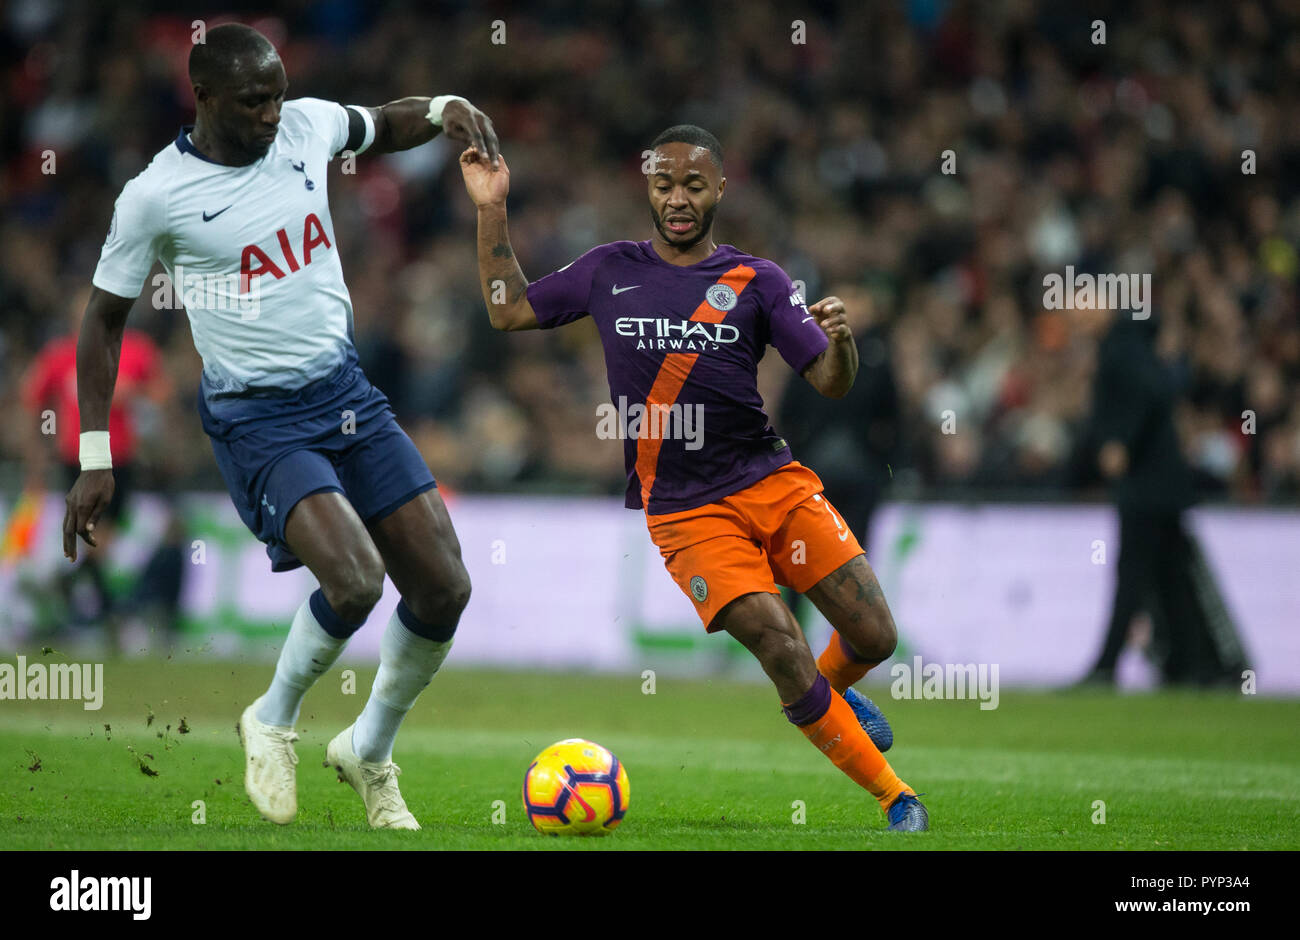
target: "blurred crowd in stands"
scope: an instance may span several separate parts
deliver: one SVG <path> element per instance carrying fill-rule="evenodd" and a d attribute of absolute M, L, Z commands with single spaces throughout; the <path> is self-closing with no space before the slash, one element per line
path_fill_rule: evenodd
<path fill-rule="evenodd" d="M 1096 343 L 1073 327 L 1068 311 L 1044 309 L 1044 274 L 1150 272 L 1160 353 L 1182 377 L 1179 432 L 1204 497 L 1250 502 L 1300 497 L 1300 322 L 1296 314 L 1300 234 L 1300 122 L 1287 112 L 1300 98 L 1300 2 L 1056 4 L 1029 0 L 714 4 L 668 0 L 508 3 L 269 2 L 215 6 L 266 33 L 281 50 L 290 94 L 372 105 L 408 95 L 464 94 L 494 119 L 512 175 L 512 239 L 527 277 L 540 278 L 599 242 L 650 237 L 641 151 L 669 123 L 700 123 L 723 140 L 728 188 L 716 219 L 715 238 L 781 264 L 813 300 L 834 292 L 851 304 L 871 379 L 869 401 L 827 402 L 785 390 L 798 379 L 771 353 L 759 375 L 771 415 L 802 457 L 826 475 L 864 474 L 914 494 L 1040 498 L 1078 495 L 1097 483 L 1087 426 Z M 622 446 L 596 439 L 597 405 L 608 398 L 600 346 L 589 320 L 554 332 L 502 335 L 490 330 L 475 279 L 474 215 L 449 146 L 443 140 L 393 157 L 360 157 L 351 176 L 331 167 L 331 202 L 363 367 L 388 397 L 443 485 L 462 490 L 622 493 Z M 80 313 L 119 189 L 194 116 L 185 66 L 195 17 L 146 2 L 11 1 L 0 5 L 0 399 L 7 415 L 21 414 L 23 381 L 42 347 L 68 332 Z M 182 310 L 154 309 L 147 289 L 129 322 L 155 341 L 170 381 L 166 398 L 140 404 L 137 486 L 161 488 L 222 486 L 193 408 L 200 367 Z M 21 465 L 30 417 L 0 424 L 0 462 Z"/>

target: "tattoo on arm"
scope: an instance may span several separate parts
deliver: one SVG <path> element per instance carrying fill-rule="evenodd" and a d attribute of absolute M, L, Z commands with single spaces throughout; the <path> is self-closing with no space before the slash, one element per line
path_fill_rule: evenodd
<path fill-rule="evenodd" d="M 486 284 L 485 294 L 491 293 L 493 282 L 503 281 L 506 289 L 507 302 L 513 304 L 525 296 L 528 285 L 527 281 L 519 271 L 509 273 L 502 278 L 496 277 L 490 279 Z"/>
<path fill-rule="evenodd" d="M 507 225 L 503 222 L 498 225 L 498 237 L 497 244 L 493 247 L 492 252 L 493 256 L 496 257 L 509 259 L 515 257 L 508 237 Z"/>
<path fill-rule="evenodd" d="M 512 291 L 511 301 L 516 302 L 526 295 L 528 284 L 522 273 L 514 273 L 509 280 L 508 286 Z"/>

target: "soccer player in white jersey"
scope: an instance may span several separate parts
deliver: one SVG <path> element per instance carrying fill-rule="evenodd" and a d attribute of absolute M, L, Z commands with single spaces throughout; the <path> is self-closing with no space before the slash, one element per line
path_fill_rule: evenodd
<path fill-rule="evenodd" d="M 381 640 L 381 667 L 359 719 L 328 743 L 326 760 L 361 796 L 372 828 L 419 829 L 399 792 L 391 750 L 401 721 L 444 660 L 471 589 L 458 541 L 429 469 L 395 420 L 385 396 L 371 385 L 357 365 L 349 294 L 344 283 L 326 192 L 327 162 L 341 152 L 392 152 L 424 144 L 439 132 L 496 156 L 498 143 L 490 119 L 462 98 L 407 98 L 371 109 L 306 98 L 286 101 L 286 74 L 272 43 L 248 26 L 229 24 L 212 28 L 188 59 L 198 116 L 120 193 L 78 340 L 77 365 L 81 428 L 81 473 L 68 495 L 63 534 L 65 555 L 75 561 L 78 535 L 93 546 L 95 524 L 115 489 L 106 431 L 125 320 L 155 259 L 161 260 L 182 296 L 204 366 L 198 408 L 218 464 L 243 521 L 265 543 L 275 571 L 307 565 L 321 586 L 297 609 L 268 691 L 248 706 L 237 725 L 246 754 L 246 789 L 259 812 L 274 823 L 290 823 L 297 811 L 294 728 L 305 692 L 331 665 L 380 599 L 386 571 L 402 596 Z"/>

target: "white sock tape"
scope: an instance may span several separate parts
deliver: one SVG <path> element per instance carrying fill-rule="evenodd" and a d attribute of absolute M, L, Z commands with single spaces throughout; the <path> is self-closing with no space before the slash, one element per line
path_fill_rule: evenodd
<path fill-rule="evenodd" d="M 441 95 L 431 99 L 430 105 L 426 116 L 429 121 L 436 126 L 441 127 L 443 111 L 447 103 L 454 100 L 464 102 L 468 104 L 467 100 L 460 96 L 452 95 Z"/>
<path fill-rule="evenodd" d="M 110 444 L 108 431 L 88 431 L 80 434 L 80 449 L 79 454 L 81 470 L 111 469 L 112 465 Z"/>

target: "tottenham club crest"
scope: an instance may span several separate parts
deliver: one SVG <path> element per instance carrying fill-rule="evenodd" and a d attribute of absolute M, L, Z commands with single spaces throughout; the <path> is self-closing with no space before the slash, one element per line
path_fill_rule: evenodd
<path fill-rule="evenodd" d="M 714 308 L 720 311 L 730 311 L 737 304 L 737 294 L 732 288 L 724 284 L 715 284 L 708 289 L 706 296 L 708 303 Z"/>
<path fill-rule="evenodd" d="M 690 585 L 691 594 L 697 602 L 703 603 L 707 599 L 708 593 L 708 588 L 705 580 L 702 576 L 696 575 L 691 578 Z M 734 302 L 734 293 L 733 295 L 733 304 Z"/>
<path fill-rule="evenodd" d="M 290 164 L 295 171 L 303 173 L 304 177 L 304 186 L 309 191 L 314 190 L 314 182 L 307 176 L 305 168 L 305 159 L 295 164 L 291 159 Z"/>

